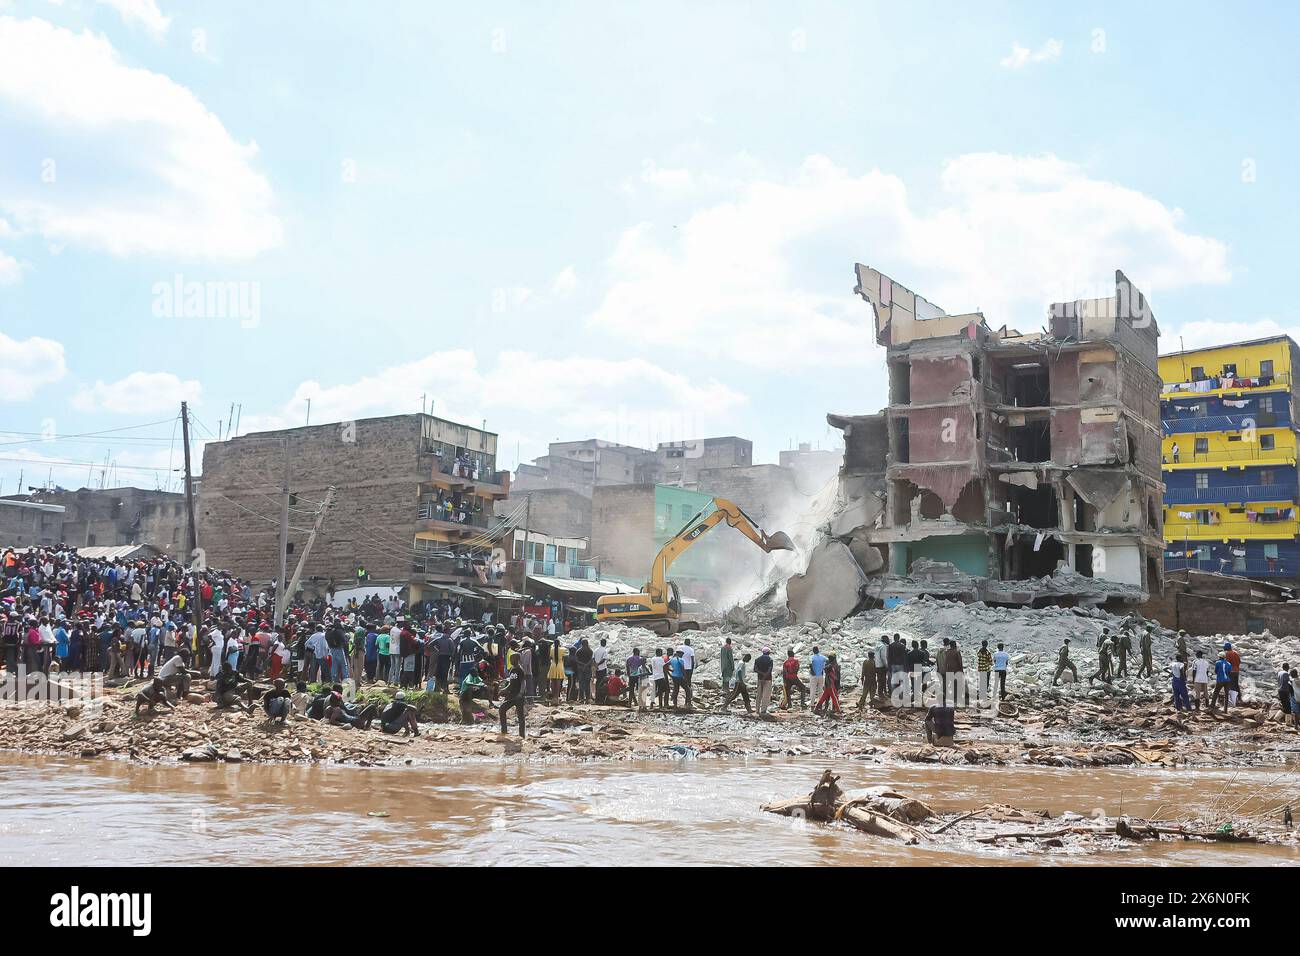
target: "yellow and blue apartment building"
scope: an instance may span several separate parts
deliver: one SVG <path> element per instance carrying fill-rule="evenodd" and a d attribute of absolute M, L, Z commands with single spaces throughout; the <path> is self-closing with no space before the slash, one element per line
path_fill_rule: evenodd
<path fill-rule="evenodd" d="M 1162 469 L 1164 484 L 1165 569 L 1174 571 L 1187 568 L 1265 578 L 1295 578 L 1300 572 L 1300 546 L 1297 542 L 1300 495 L 1295 424 L 1295 375 L 1300 372 L 1297 344 L 1288 336 L 1277 336 L 1163 355 L 1158 362 L 1161 379 Z"/>

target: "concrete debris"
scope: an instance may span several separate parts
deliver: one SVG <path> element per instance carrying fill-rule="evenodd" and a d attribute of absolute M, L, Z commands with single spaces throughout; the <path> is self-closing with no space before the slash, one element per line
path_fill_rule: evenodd
<path fill-rule="evenodd" d="M 819 544 L 811 553 L 805 573 L 792 576 L 786 584 L 788 605 L 798 620 L 823 623 L 843 618 L 853 613 L 862 602 L 862 593 L 868 579 L 847 545 L 828 539 Z"/>

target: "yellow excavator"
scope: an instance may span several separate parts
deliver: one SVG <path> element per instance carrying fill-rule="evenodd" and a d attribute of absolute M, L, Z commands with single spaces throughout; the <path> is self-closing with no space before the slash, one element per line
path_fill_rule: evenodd
<path fill-rule="evenodd" d="M 646 627 L 661 635 L 675 634 L 680 630 L 698 629 L 698 622 L 681 620 L 681 597 L 676 583 L 667 579 L 668 570 L 673 561 L 696 542 L 704 533 L 723 521 L 740 531 L 765 552 L 795 549 L 788 535 L 780 531 L 768 535 L 735 504 L 725 499 L 713 498 L 711 511 L 701 510 L 673 537 L 667 541 L 655 556 L 649 580 L 640 593 L 608 595 L 601 596 L 597 602 L 596 621 L 620 621 L 630 625 Z"/>

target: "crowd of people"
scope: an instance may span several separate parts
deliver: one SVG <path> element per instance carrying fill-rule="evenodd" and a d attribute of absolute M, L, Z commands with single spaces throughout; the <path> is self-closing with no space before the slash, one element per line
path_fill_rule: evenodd
<path fill-rule="evenodd" d="M 394 594 L 334 607 L 324 601 L 290 603 L 281 625 L 274 625 L 275 585 L 257 592 L 225 571 L 189 569 L 165 557 L 92 561 L 71 548 L 37 549 L 0 554 L 0 643 L 7 672 L 56 674 L 62 671 L 102 673 L 105 682 L 148 679 L 137 699 L 137 714 L 184 699 L 194 680 L 209 680 L 216 707 L 263 708 L 269 719 L 283 721 L 293 714 L 343 726 L 418 734 L 418 715 L 407 693 L 416 690 L 457 696 L 463 721 L 478 722 L 496 705 L 503 734 L 511 715 L 523 735 L 527 707 L 538 701 L 606 704 L 644 710 L 695 710 L 697 653 L 690 636 L 614 660 L 605 637 L 593 644 L 581 631 L 568 635 L 550 620 L 520 613 L 503 623 L 468 619 L 454 600 L 425 601 L 413 609 Z M 967 680 L 965 658 L 956 638 L 942 638 L 939 646 L 885 634 L 859 665 L 859 711 L 878 697 L 943 709 L 1005 698 L 1011 656 L 1003 643 L 981 642 L 974 655 L 974 683 Z M 738 702 L 759 718 L 796 707 L 827 716 L 841 716 L 842 665 L 835 653 L 814 645 L 805 659 L 789 647 L 779 661 L 770 646 L 741 652 L 728 637 L 719 650 L 721 711 Z M 1241 657 L 1228 641 L 1214 659 L 1188 648 L 1186 632 L 1180 630 L 1170 672 L 1172 700 L 1176 709 L 1234 707 L 1240 700 Z M 1128 676 L 1129 655 L 1140 655 L 1137 676 L 1153 675 L 1153 625 L 1134 616 L 1098 637 L 1098 665 L 1089 682 Z M 1300 725 L 1297 671 L 1284 663 L 1278 673 L 1278 705 Z M 354 702 L 364 684 L 382 683 L 395 692 L 385 707 Z M 1067 670 L 1079 679 L 1067 639 L 1058 654 L 1055 685 Z"/>

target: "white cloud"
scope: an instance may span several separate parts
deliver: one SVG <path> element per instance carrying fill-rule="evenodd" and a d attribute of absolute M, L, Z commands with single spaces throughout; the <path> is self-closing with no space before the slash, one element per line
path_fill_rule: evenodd
<path fill-rule="evenodd" d="M 41 386 L 59 381 L 67 374 L 63 344 L 46 338 L 32 337 L 19 341 L 0 332 L 0 384 L 0 401 L 23 401 L 29 399 Z"/>
<path fill-rule="evenodd" d="M 576 290 L 578 283 L 576 272 L 572 266 L 568 266 L 555 277 L 552 283 L 551 292 L 554 297 L 564 298 L 570 296 Z"/>
<path fill-rule="evenodd" d="M 1013 42 L 1011 53 L 999 61 L 1002 67 L 1010 69 L 1017 69 L 1022 68 L 1032 63 L 1048 62 L 1059 58 L 1063 49 L 1062 43 L 1055 39 L 1049 39 L 1036 51 L 1032 51 L 1028 48 L 1022 46 L 1017 42 Z"/>
<path fill-rule="evenodd" d="M 0 285 L 12 284 L 18 282 L 21 277 L 21 267 L 16 259 L 0 251 Z"/>
<path fill-rule="evenodd" d="M 1101 293 L 1120 267 L 1151 297 L 1158 316 L 1161 289 L 1229 280 L 1224 244 L 1182 230 L 1182 213 L 1138 191 L 1091 177 L 1082 167 L 1055 158 L 973 154 L 950 161 L 943 170 L 941 195 L 915 204 L 901 178 L 875 170 L 856 176 L 822 156 L 809 156 L 793 176 L 783 179 L 760 173 L 726 190 L 669 229 L 645 221 L 625 230 L 608 261 L 609 288 L 589 324 L 646 344 L 698 342 L 717 358 L 768 367 L 851 365 L 874 367 L 878 362 L 866 304 L 851 293 L 854 260 L 874 265 L 953 313 L 982 309 L 990 323 L 1039 327 L 1048 302 Z"/>
<path fill-rule="evenodd" d="M 72 406 L 82 412 L 106 411 L 119 414 L 152 413 L 178 409 L 182 401 L 197 402 L 201 394 L 201 386 L 197 380 L 182 380 L 172 373 L 136 371 L 112 383 L 96 381 L 94 385 L 80 388 L 72 397 Z"/>
<path fill-rule="evenodd" d="M 161 12 L 155 0 L 98 0 L 98 2 L 114 8 L 126 24 L 138 23 L 158 38 L 164 37 L 172 19 Z"/>
<path fill-rule="evenodd" d="M 287 404 L 268 414 L 244 415 L 243 432 L 298 426 L 305 422 L 306 404 L 310 397 L 312 422 L 321 423 L 419 411 L 423 394 L 433 400 L 432 412 L 438 416 L 473 424 L 486 418 L 490 429 L 496 424 L 511 429 L 511 436 L 544 436 L 543 441 L 563 435 L 590 435 L 628 443 L 696 437 L 726 427 L 727 417 L 748 398 L 710 377 L 668 371 L 642 358 L 611 359 L 574 356 L 547 358 L 525 351 L 502 352 L 490 367 L 481 367 L 473 351 L 455 350 L 433 353 L 346 383 L 324 385 L 316 381 L 302 381 Z M 544 453 L 544 448 L 532 447 L 523 458 Z"/>
<path fill-rule="evenodd" d="M 22 232 L 41 234 L 47 241 L 75 243 L 121 255 L 156 254 L 195 259 L 251 257 L 281 243 L 282 225 L 271 210 L 273 197 L 269 183 L 252 165 L 258 151 L 255 143 L 240 144 L 189 89 L 160 74 L 125 64 L 105 36 L 86 30 L 79 34 L 38 19 L 0 18 L 0 140 L 23 144 L 0 174 L 0 208 Z M 93 175 L 64 175 L 82 157 L 94 156 Z"/>

